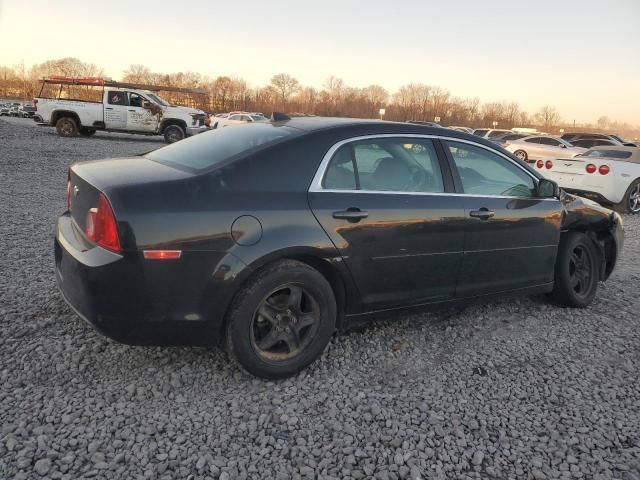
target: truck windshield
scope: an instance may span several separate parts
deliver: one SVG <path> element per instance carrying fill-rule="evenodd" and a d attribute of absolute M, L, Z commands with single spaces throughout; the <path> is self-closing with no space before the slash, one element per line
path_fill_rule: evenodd
<path fill-rule="evenodd" d="M 270 123 L 255 122 L 246 124 L 221 128 L 192 137 L 159 149 L 144 155 L 145 158 L 192 172 L 199 172 L 221 164 L 225 164 L 250 154 L 260 149 L 280 142 L 287 138 L 303 132 L 298 129 L 282 125 L 278 126 Z"/>
<path fill-rule="evenodd" d="M 165 106 L 170 106 L 170 104 L 160 97 L 156 95 L 148 93 L 147 95 L 151 100 L 160 105 Z"/>

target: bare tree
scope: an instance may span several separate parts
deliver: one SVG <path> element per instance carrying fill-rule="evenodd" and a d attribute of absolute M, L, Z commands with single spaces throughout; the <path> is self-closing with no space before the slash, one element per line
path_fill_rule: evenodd
<path fill-rule="evenodd" d="M 131 64 L 128 69 L 123 72 L 123 76 L 122 81 L 126 82 L 137 83 L 151 83 L 153 75 L 149 68 L 143 65 L 139 64 Z"/>
<path fill-rule="evenodd" d="M 597 123 L 598 127 L 601 129 L 605 130 L 609 128 L 611 123 L 610 119 L 606 116 L 602 116 L 598 118 Z"/>
<path fill-rule="evenodd" d="M 535 115 L 535 119 L 537 123 L 547 129 L 551 128 L 559 123 L 561 119 L 559 114 L 555 108 L 548 105 L 544 105 Z"/>
<path fill-rule="evenodd" d="M 291 76 L 285 73 L 280 73 L 272 76 L 270 81 L 274 88 L 279 92 L 282 103 L 283 110 L 286 107 L 287 101 L 291 95 L 300 89 L 300 86 L 298 80 Z"/>

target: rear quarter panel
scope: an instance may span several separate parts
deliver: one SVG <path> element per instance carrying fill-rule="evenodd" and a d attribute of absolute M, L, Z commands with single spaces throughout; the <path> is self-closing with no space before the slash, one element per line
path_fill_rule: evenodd
<path fill-rule="evenodd" d="M 67 111 L 76 113 L 78 116 L 82 125 L 90 126 L 97 121 L 103 121 L 103 107 L 102 103 L 86 102 L 71 100 L 63 100 L 39 98 L 37 105 L 38 110 L 37 113 L 42 117 L 44 122 L 51 122 L 52 115 L 57 111 Z"/>

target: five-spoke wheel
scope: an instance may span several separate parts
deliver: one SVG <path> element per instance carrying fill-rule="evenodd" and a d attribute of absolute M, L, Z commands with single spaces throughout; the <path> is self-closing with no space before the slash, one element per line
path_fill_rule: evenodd
<path fill-rule="evenodd" d="M 293 260 L 279 260 L 260 269 L 235 296 L 226 320 L 226 347 L 228 352 L 244 369 L 257 376 L 274 379 L 287 377 L 295 374 L 317 359 L 322 353 L 335 329 L 336 313 L 336 302 L 332 287 L 319 271 L 304 263 Z"/>
<path fill-rule="evenodd" d="M 560 304 L 573 307 L 585 307 L 589 305 L 595 296 L 600 276 L 601 262 L 600 253 L 593 241 L 586 234 L 579 232 L 570 232 L 563 235 L 559 246 L 556 263 L 553 296 Z"/>
<path fill-rule="evenodd" d="M 294 357 L 304 350 L 313 339 L 320 322 L 320 309 L 318 303 L 310 292 L 301 285 L 289 285 L 272 293 L 261 302 L 254 316 L 251 331 L 252 344 L 260 356 L 269 360 L 286 360 Z"/>

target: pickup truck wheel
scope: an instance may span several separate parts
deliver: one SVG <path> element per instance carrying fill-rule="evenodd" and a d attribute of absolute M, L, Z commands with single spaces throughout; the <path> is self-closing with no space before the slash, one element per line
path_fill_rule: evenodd
<path fill-rule="evenodd" d="M 96 130 L 87 128 L 86 127 L 82 127 L 79 131 L 79 134 L 84 137 L 90 137 L 96 133 Z"/>
<path fill-rule="evenodd" d="M 621 202 L 613 206 L 614 210 L 618 211 L 620 213 L 640 214 L 640 179 L 633 181 L 627 190 L 623 199 Z"/>
<path fill-rule="evenodd" d="M 165 128 L 164 133 L 164 137 L 166 142 L 171 144 L 181 140 L 185 138 L 186 134 L 184 130 L 181 126 L 173 124 L 175 125 L 170 125 Z"/>
<path fill-rule="evenodd" d="M 78 135 L 78 127 L 75 120 L 70 117 L 62 117 L 57 120 L 56 125 L 56 130 L 58 134 L 63 137 L 72 137 Z"/>
<path fill-rule="evenodd" d="M 596 293 L 600 276 L 600 254 L 590 238 L 582 232 L 570 232 L 562 235 L 558 251 L 555 268 L 554 288 L 552 294 L 553 299 L 562 306 L 583 308 L 588 306 L 592 301 Z"/>

